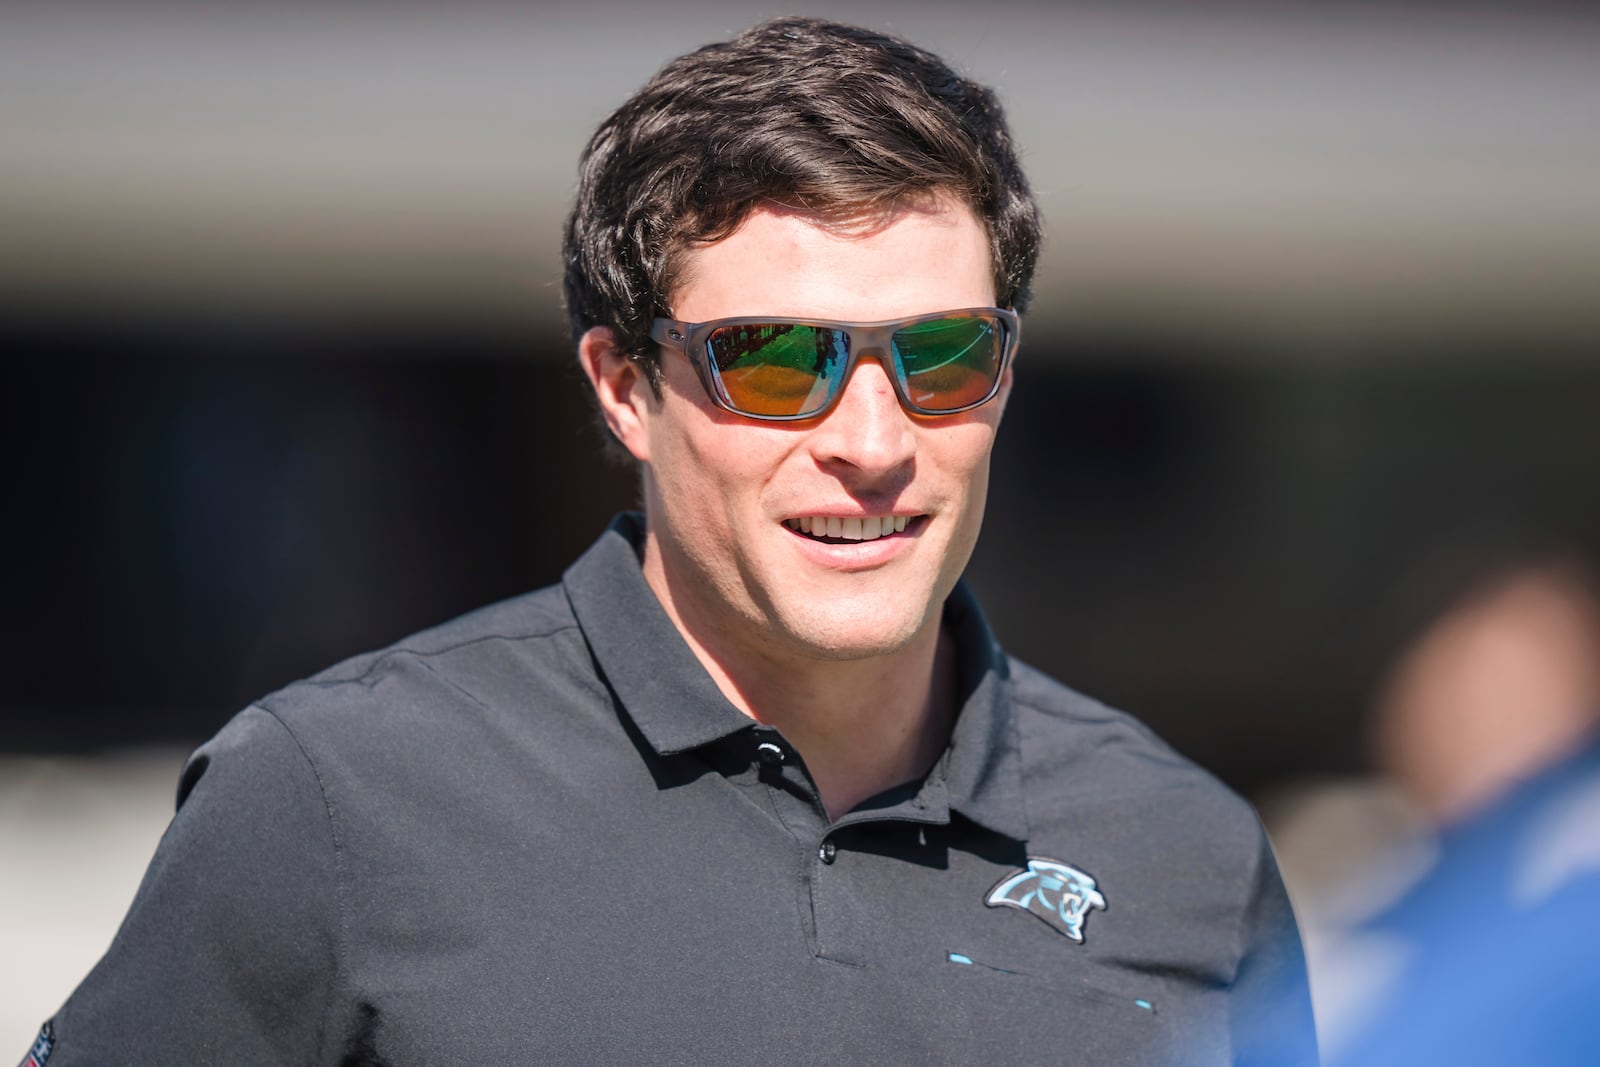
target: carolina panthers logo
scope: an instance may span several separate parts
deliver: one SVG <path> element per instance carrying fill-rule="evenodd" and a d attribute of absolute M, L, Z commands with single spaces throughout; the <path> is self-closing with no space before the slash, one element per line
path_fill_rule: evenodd
<path fill-rule="evenodd" d="M 1105 898 L 1097 889 L 1095 879 L 1081 870 L 1052 860 L 1029 857 L 1027 868 L 1006 877 L 989 892 L 985 902 L 990 907 L 1010 906 L 1029 912 L 1079 944 L 1084 941 L 1084 927 L 1089 911 L 1108 907 Z"/>

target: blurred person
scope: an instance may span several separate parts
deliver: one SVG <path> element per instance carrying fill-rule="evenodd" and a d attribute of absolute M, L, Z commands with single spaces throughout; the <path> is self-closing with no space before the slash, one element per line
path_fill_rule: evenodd
<path fill-rule="evenodd" d="M 1364 986 L 1365 1018 L 1330 1036 L 1334 1062 L 1359 1067 L 1423 1063 L 1567 1065 L 1595 1063 L 1600 1031 L 1592 1011 L 1600 1002 L 1600 674 L 1600 597 L 1588 569 L 1572 555 L 1541 553 L 1487 565 L 1400 656 L 1376 704 L 1376 760 L 1437 830 L 1435 862 L 1398 899 L 1361 923 L 1348 939 L 1368 965 L 1353 978 Z"/>
<path fill-rule="evenodd" d="M 1600 610 L 1590 577 L 1576 558 L 1556 557 L 1510 565 L 1500 573 L 1491 573 L 1462 596 L 1404 653 L 1379 699 L 1374 732 L 1378 768 L 1396 781 L 1430 820 L 1441 826 L 1464 823 L 1506 791 L 1580 746 L 1600 722 Z"/>
<path fill-rule="evenodd" d="M 557 585 L 477 612 L 264 697 L 195 753 L 181 777 L 178 810 L 112 948 L 41 1034 L 30 1061 L 40 1067 L 162 1059 L 254 1063 L 904 1062 L 1259 1063 L 1315 1054 L 1299 935 L 1263 831 L 1249 806 L 1138 724 L 1004 655 L 961 576 L 981 526 L 990 450 L 1013 385 L 1012 361 L 1040 238 L 1036 211 L 995 96 L 912 44 L 840 24 L 785 18 L 672 61 L 603 123 L 586 148 L 565 241 L 566 289 L 577 352 L 608 432 L 640 469 L 644 513 L 621 515 Z"/>

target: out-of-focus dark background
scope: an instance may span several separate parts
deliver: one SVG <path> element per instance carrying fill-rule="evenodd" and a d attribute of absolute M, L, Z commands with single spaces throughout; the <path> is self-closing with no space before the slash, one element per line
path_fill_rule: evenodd
<path fill-rule="evenodd" d="M 667 58 L 787 9 L 833 15 L 911 36 L 1000 91 L 1049 227 L 1014 395 L 997 451 L 989 516 L 970 574 L 1005 644 L 1073 685 L 1136 712 L 1183 751 L 1253 798 L 1298 777 L 1358 773 L 1372 688 L 1411 623 L 1403 590 L 1454 539 L 1507 529 L 1600 549 L 1600 21 L 1583 5 L 1407 3 L 1103 4 L 880 2 L 767 6 L 705 0 L 668 9 L 621 4 L 98 2 L 15 7 L 0 14 L 0 442 L 8 459 L 0 672 L 0 753 L 50 757 L 199 743 L 254 695 L 477 605 L 551 582 L 633 493 L 630 473 L 603 462 L 564 331 L 557 244 L 578 154 L 590 129 Z"/>
<path fill-rule="evenodd" d="M 10 465 L 0 750 L 76 751 L 151 741 L 198 741 L 260 692 L 478 604 L 550 582 L 633 492 L 629 474 L 602 463 L 564 335 L 556 245 L 579 149 L 594 124 L 667 57 L 748 24 L 759 11 L 709 2 L 663 13 L 623 6 L 215 4 L 40 5 L 6 14 L 0 56 L 7 163 L 0 174 L 0 335 L 8 370 L 0 421 Z M 1443 523 L 1526 512 L 1591 533 L 1600 518 L 1600 299 L 1600 24 L 1575 8 L 1426 5 L 1082 6 L 835 4 L 836 13 L 913 36 L 997 87 L 1008 105 L 1050 228 L 1014 403 L 997 452 L 990 518 L 971 575 L 1011 648 L 1084 689 L 1137 711 L 1187 752 L 1246 790 L 1293 770 L 1350 768 L 1364 678 L 1350 646 L 1376 625 L 1387 587 Z"/>

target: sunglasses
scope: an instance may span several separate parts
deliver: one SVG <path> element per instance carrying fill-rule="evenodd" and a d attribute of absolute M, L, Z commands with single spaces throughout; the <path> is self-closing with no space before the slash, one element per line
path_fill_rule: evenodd
<path fill-rule="evenodd" d="M 945 311 L 906 319 L 871 322 L 845 322 L 767 317 L 729 318 L 691 324 L 662 318 L 653 320 L 650 336 L 661 345 L 681 351 L 689 358 L 714 404 L 728 411 L 759 420 L 786 421 L 820 417 L 837 402 L 857 361 L 869 352 L 876 355 L 889 374 L 899 401 L 907 411 L 924 416 L 950 415 L 978 407 L 994 397 L 1019 340 L 1019 319 L 1013 311 L 994 307 Z"/>

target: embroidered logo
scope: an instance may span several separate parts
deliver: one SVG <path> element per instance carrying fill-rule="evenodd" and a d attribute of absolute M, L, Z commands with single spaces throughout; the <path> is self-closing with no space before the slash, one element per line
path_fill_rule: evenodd
<path fill-rule="evenodd" d="M 1029 857 L 1027 868 L 1007 876 L 990 891 L 985 902 L 990 907 L 1010 906 L 1029 912 L 1077 943 L 1084 942 L 1084 927 L 1090 910 L 1107 908 L 1106 898 L 1098 891 L 1094 877 L 1080 870 L 1053 860 Z"/>
<path fill-rule="evenodd" d="M 36 1041 L 29 1052 L 18 1067 L 44 1067 L 51 1055 L 55 1043 L 52 1024 L 47 1021 L 43 1026 Z"/>

